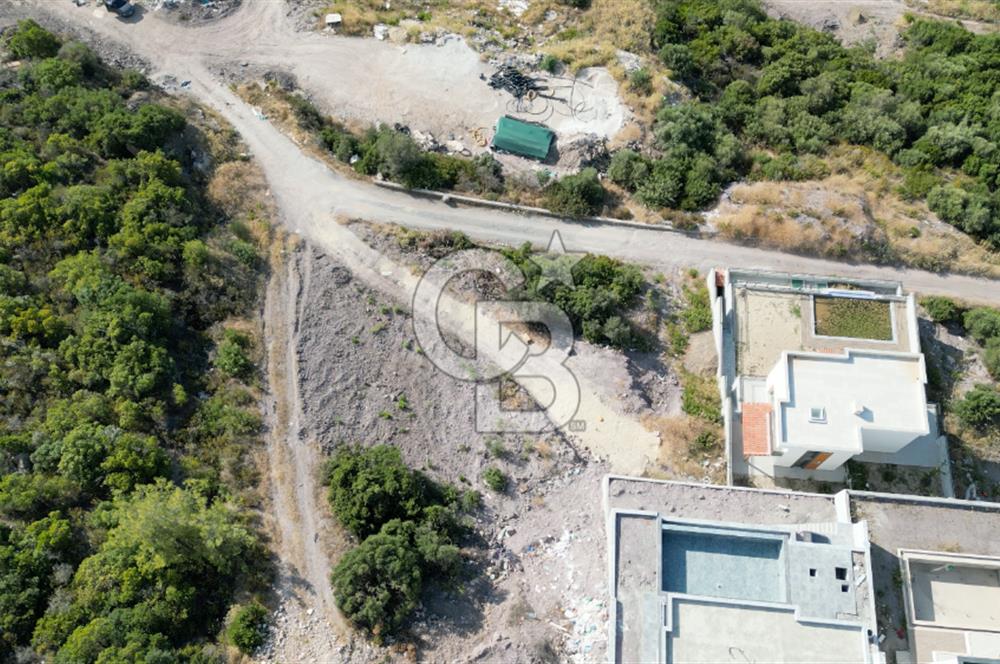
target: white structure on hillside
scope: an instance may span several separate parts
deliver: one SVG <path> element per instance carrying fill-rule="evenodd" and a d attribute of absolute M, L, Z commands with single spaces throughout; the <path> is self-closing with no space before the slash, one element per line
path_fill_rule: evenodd
<path fill-rule="evenodd" d="M 720 359 L 718 377 L 723 406 L 731 475 L 806 478 L 836 481 L 844 479 L 843 464 L 854 457 L 862 461 L 936 467 L 947 464 L 945 441 L 938 433 L 936 408 L 926 400 L 927 374 L 919 340 L 914 295 L 903 293 L 898 283 L 749 271 L 715 271 L 709 273 L 715 340 Z"/>
<path fill-rule="evenodd" d="M 766 383 L 772 417 L 768 424 L 776 466 L 802 467 L 816 462 L 821 455 L 827 455 L 816 467 L 837 468 L 854 456 L 867 452 L 893 454 L 930 432 L 925 391 L 926 376 L 923 356 L 918 353 L 882 352 L 845 349 L 842 354 L 785 351 L 768 376 Z"/>

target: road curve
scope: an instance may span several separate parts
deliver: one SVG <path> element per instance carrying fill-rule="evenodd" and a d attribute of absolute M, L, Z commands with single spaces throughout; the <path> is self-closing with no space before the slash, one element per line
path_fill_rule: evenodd
<path fill-rule="evenodd" d="M 568 250 L 602 253 L 664 269 L 680 267 L 735 267 L 898 280 L 910 291 L 938 294 L 1000 306 L 1000 281 L 955 274 L 942 274 L 907 268 L 846 263 L 691 237 L 682 234 L 609 225 L 572 222 L 541 216 L 516 214 L 481 208 L 459 207 L 382 188 L 338 174 L 304 152 L 268 121 L 260 119 L 210 71 L 211 66 L 230 61 L 231 53 L 221 46 L 216 57 L 210 45 L 240 39 L 245 52 L 252 52 L 255 40 L 265 44 L 274 66 L 282 65 L 280 41 L 289 41 L 288 55 L 301 54 L 295 45 L 296 35 L 285 22 L 282 2 L 246 0 L 236 14 L 204 27 L 171 26 L 151 13 L 135 24 L 117 21 L 90 8 L 77 8 L 73 3 L 54 0 L 25 0 L 21 6 L 43 17 L 46 13 L 61 21 L 70 22 L 131 49 L 152 64 L 154 76 L 170 74 L 181 80 L 191 80 L 189 92 L 221 113 L 243 137 L 263 169 L 289 228 L 304 232 L 334 223 L 336 214 L 419 229 L 456 229 L 479 241 L 516 245 L 525 242 L 544 246 L 553 232 L 558 229 Z M 337 48 L 310 50 L 311 55 L 324 57 L 331 72 L 352 66 L 343 43 L 365 44 L 364 49 L 397 48 L 380 42 L 325 38 Z"/>

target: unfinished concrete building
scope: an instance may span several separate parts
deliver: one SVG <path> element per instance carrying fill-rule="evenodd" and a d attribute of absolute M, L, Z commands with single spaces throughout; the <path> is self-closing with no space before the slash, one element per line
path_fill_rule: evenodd
<path fill-rule="evenodd" d="M 719 360 L 718 381 L 723 404 L 730 482 L 744 478 L 790 478 L 844 481 L 844 463 L 853 458 L 863 461 L 930 467 L 947 466 L 946 440 L 939 434 L 937 408 L 926 401 L 926 369 L 920 347 L 914 295 L 903 293 L 899 283 L 754 271 L 714 270 L 709 275 L 715 339 Z"/>
<path fill-rule="evenodd" d="M 898 553 L 903 581 L 904 599 L 911 650 L 901 656 L 897 654 L 897 664 L 904 664 L 908 662 L 952 664 L 994 662 L 1000 661 L 1000 558 L 974 555 L 901 549 Z"/>
<path fill-rule="evenodd" d="M 676 506 L 642 510 L 611 507 L 608 517 L 613 617 L 609 660 L 614 663 L 722 662 L 727 661 L 847 664 L 878 661 L 875 616 L 866 525 L 834 517 L 833 502 L 829 497 L 831 521 L 759 524 L 685 518 L 677 515 Z M 754 498 L 772 501 L 770 509 L 782 515 L 793 510 L 778 495 L 759 494 Z"/>
<path fill-rule="evenodd" d="M 606 476 L 602 498 L 606 519 L 609 593 L 608 660 L 611 664 L 703 662 L 830 662 L 996 664 L 1000 659 L 1000 504 L 973 501 L 844 490 L 834 495 L 611 476 Z"/>

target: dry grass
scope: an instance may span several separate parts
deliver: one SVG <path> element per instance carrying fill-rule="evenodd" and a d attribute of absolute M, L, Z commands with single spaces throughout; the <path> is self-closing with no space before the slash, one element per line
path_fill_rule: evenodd
<path fill-rule="evenodd" d="M 987 22 L 1000 22 L 1000 5 L 994 0 L 927 0 L 923 2 L 909 0 L 907 4 L 917 9 L 943 17 L 972 19 Z"/>
<path fill-rule="evenodd" d="M 1000 257 L 955 228 L 938 220 L 922 201 L 906 201 L 897 191 L 903 180 L 900 170 L 886 157 L 871 150 L 855 146 L 843 146 L 834 149 L 826 160 L 831 174 L 824 179 L 801 182 L 759 182 L 735 185 L 731 190 L 731 200 L 720 204 L 713 222 L 724 236 L 739 240 L 750 240 L 769 247 L 836 258 L 851 256 L 899 262 L 924 269 L 1000 277 Z"/>
<path fill-rule="evenodd" d="M 721 428 L 698 418 L 685 415 L 669 417 L 647 416 L 643 418 L 642 423 L 648 429 L 659 433 L 661 439 L 660 454 L 657 460 L 658 468 L 646 472 L 652 476 L 667 478 L 687 477 L 704 478 L 707 473 L 712 481 L 724 481 L 724 464 L 716 468 L 714 463 L 724 455 L 724 444 Z M 707 468 L 703 465 L 706 460 L 712 464 Z"/>
<path fill-rule="evenodd" d="M 222 164 L 215 171 L 208 185 L 209 199 L 230 216 L 246 214 L 257 208 L 267 195 L 267 184 L 258 166 L 249 161 L 235 161 Z"/>

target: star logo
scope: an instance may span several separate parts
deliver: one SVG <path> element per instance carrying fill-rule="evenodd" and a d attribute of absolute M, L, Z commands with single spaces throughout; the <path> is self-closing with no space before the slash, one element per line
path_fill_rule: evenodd
<path fill-rule="evenodd" d="M 586 254 L 575 252 L 571 253 L 566 251 L 560 234 L 558 230 L 552 232 L 547 249 L 543 253 L 532 255 L 530 259 L 541 271 L 536 289 L 541 292 L 549 283 L 561 283 L 570 287 L 574 285 L 572 269 Z"/>

